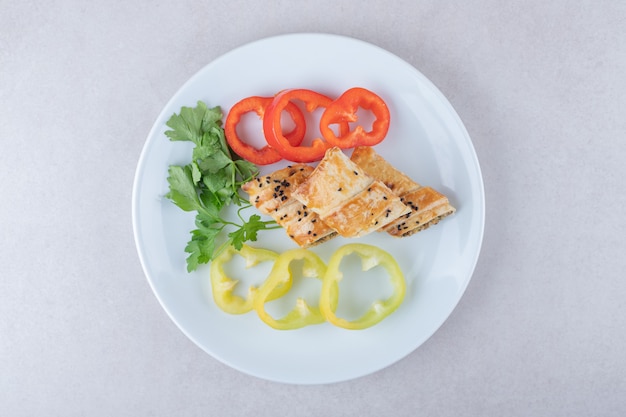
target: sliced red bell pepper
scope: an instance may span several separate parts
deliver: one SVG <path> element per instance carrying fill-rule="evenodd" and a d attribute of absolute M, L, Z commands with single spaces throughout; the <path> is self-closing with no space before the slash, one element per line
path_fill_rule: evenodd
<path fill-rule="evenodd" d="M 249 112 L 254 111 L 263 120 L 267 107 L 272 101 L 272 97 L 265 97 L 253 96 L 244 99 L 235 104 L 229 111 L 224 127 L 226 139 L 229 145 L 237 155 L 257 165 L 267 165 L 280 161 L 283 157 L 274 149 L 268 145 L 258 149 L 247 143 L 239 136 L 236 129 L 243 115 Z M 295 124 L 293 130 L 288 133 L 284 134 L 285 139 L 291 146 L 297 146 L 303 141 L 306 131 L 306 124 L 304 116 L 299 108 L 294 103 L 288 103 L 282 110 L 287 111 Z"/>
<path fill-rule="evenodd" d="M 358 330 L 367 328 L 377 324 L 397 309 L 405 297 L 406 287 L 404 276 L 396 260 L 387 252 L 377 247 L 365 244 L 354 243 L 343 246 L 333 253 L 329 261 L 323 281 L 320 299 L 320 310 L 329 322 L 339 327 L 352 330 Z M 353 253 L 357 254 L 362 260 L 362 269 L 365 271 L 379 265 L 383 267 L 389 276 L 394 292 L 390 297 L 384 300 L 374 302 L 370 308 L 358 319 L 351 321 L 337 316 L 335 312 L 338 304 L 339 291 L 337 287 L 343 276 L 340 267 L 342 259 Z"/>
<path fill-rule="evenodd" d="M 314 91 L 306 89 L 288 89 L 278 93 L 267 107 L 263 123 L 263 128 L 267 143 L 277 151 L 283 158 L 293 162 L 298 162 L 305 163 L 318 161 L 322 159 L 325 153 L 332 145 L 324 141 L 320 138 L 314 138 L 310 146 L 299 146 L 292 144 L 282 132 L 281 117 L 282 111 L 287 107 L 292 100 L 298 100 L 303 102 L 307 111 L 311 112 L 320 107 L 326 108 L 333 101 L 329 97 Z M 339 122 L 342 135 L 348 132 L 349 128 L 348 123 Z"/>
<path fill-rule="evenodd" d="M 325 140 L 330 144 L 345 149 L 352 148 L 360 145 L 367 146 L 373 146 L 381 142 L 385 137 L 388 131 L 390 123 L 390 112 L 384 100 L 374 93 L 364 88 L 356 87 L 345 91 L 342 95 L 327 106 L 320 120 L 320 131 Z M 357 122 L 357 111 L 359 107 L 372 112 L 375 117 L 371 131 L 366 131 L 362 125 L 358 125 L 347 133 L 340 133 L 338 137 L 330 126 L 338 123 Z"/>

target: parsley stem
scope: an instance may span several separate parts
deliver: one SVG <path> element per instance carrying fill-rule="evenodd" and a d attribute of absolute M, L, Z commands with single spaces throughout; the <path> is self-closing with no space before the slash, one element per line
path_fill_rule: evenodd
<path fill-rule="evenodd" d="M 217 258 L 228 246 L 232 245 L 233 241 L 232 238 L 231 238 L 222 243 L 213 253 L 211 257 L 213 259 Z"/>
<path fill-rule="evenodd" d="M 244 206 L 238 209 L 237 211 L 237 215 L 241 221 L 245 223 L 245 219 L 242 217 L 241 212 L 251 206 L 249 206 L 248 204 L 248 206 Z"/>

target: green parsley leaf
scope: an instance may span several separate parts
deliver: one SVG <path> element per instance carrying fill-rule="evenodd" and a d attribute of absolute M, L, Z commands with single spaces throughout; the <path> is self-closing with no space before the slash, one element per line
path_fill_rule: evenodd
<path fill-rule="evenodd" d="M 189 253 L 187 260 L 187 268 L 188 272 L 191 272 L 197 268 L 199 264 L 206 264 L 211 260 L 215 249 L 215 239 L 222 229 L 214 228 L 206 228 L 202 230 L 198 229 L 191 231 L 192 237 L 185 248 L 185 252 Z"/>
<path fill-rule="evenodd" d="M 243 159 L 239 159 L 234 161 L 235 164 L 242 178 L 253 178 L 257 175 L 259 171 L 257 167 L 252 163 Z"/>
<path fill-rule="evenodd" d="M 198 107 L 201 107 L 203 105 L 206 110 L 204 113 L 202 123 L 202 131 L 207 132 L 213 128 L 221 129 L 222 121 L 223 114 L 220 107 L 218 106 L 209 109 L 202 101 L 198 101 Z"/>
<path fill-rule="evenodd" d="M 168 171 L 169 173 L 168 181 L 170 190 L 166 195 L 166 197 L 173 201 L 178 207 L 185 211 L 196 211 L 201 209 L 202 205 L 200 201 L 196 187 L 192 178 L 192 168 L 188 165 L 184 167 L 178 166 L 170 166 Z"/>
<path fill-rule="evenodd" d="M 232 241 L 232 245 L 239 251 L 245 241 L 256 241 L 258 231 L 267 229 L 267 223 L 261 220 L 261 216 L 255 214 L 250 216 L 249 220 L 245 223 L 238 229 L 228 234 L 229 237 Z"/>
<path fill-rule="evenodd" d="M 166 131 L 165 134 L 173 141 L 190 141 L 195 143 L 196 145 L 200 144 L 203 134 L 203 122 L 207 109 L 206 104 L 199 101 L 196 108 L 182 107 L 179 115 L 175 114 L 165 123 L 173 130 Z"/>
<path fill-rule="evenodd" d="M 202 179 L 203 183 L 207 188 L 208 190 L 216 195 L 222 190 L 226 189 L 226 192 L 231 193 L 229 188 L 231 184 L 229 176 L 221 175 L 213 175 L 211 176 L 203 176 Z"/>
<path fill-rule="evenodd" d="M 200 100 L 195 108 L 183 107 L 179 114 L 174 114 L 165 124 L 172 129 L 164 132 L 171 141 L 190 141 L 194 143 L 191 162 L 184 166 L 170 166 L 168 172 L 169 191 L 165 196 L 184 211 L 196 211 L 196 229 L 191 231 L 191 238 L 184 251 L 188 253 L 187 268 L 189 272 L 196 270 L 198 266 L 209 262 L 231 244 L 239 250 L 246 240 L 257 241 L 257 231 L 280 227 L 273 221 L 262 221 L 259 215 L 253 215 L 247 220 L 241 216 L 241 210 L 251 207 L 250 203 L 240 196 L 241 185 L 249 181 L 258 174 L 258 167 L 247 161 L 231 157 L 232 153 L 227 143 L 221 121 L 223 114 L 219 107 L 209 108 Z M 232 204 L 239 206 L 237 213 L 240 220 L 240 224 L 224 219 L 220 211 Z M 222 235 L 223 229 L 229 229 L 225 241 Z M 217 243 L 221 236 L 224 241 Z"/>
<path fill-rule="evenodd" d="M 217 173 L 222 169 L 234 163 L 222 150 L 218 150 L 208 155 L 198 161 L 198 166 L 203 173 L 213 174 Z"/>
<path fill-rule="evenodd" d="M 202 174 L 196 162 L 193 162 L 189 165 L 191 165 L 191 169 L 192 179 L 193 183 L 197 185 L 200 181 L 202 177 Z"/>

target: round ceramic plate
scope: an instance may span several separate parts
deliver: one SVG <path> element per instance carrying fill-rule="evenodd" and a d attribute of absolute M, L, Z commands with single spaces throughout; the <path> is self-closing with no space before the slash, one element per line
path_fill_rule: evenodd
<path fill-rule="evenodd" d="M 416 69 L 398 57 L 378 47 L 355 39 L 325 34 L 294 34 L 260 40 L 235 49 L 207 65 L 182 86 L 162 111 L 149 134 L 137 168 L 133 196 L 133 226 L 140 260 L 151 286 L 163 307 L 181 330 L 196 344 L 215 358 L 240 371 L 265 379 L 287 383 L 314 384 L 343 381 L 375 372 L 403 358 L 425 342 L 442 324 L 454 309 L 470 281 L 481 247 L 485 215 L 483 183 L 478 161 L 470 138 L 460 119 L 442 93 Z M 251 95 L 270 96 L 285 88 L 309 88 L 333 97 L 354 86 L 364 87 L 380 95 L 387 103 L 391 113 L 391 127 L 385 140 L 374 149 L 386 159 L 420 184 L 430 186 L 447 195 L 458 211 L 435 226 L 407 238 L 394 238 L 385 233 L 374 233 L 357 240 L 384 248 L 394 256 L 404 272 L 407 284 L 406 298 L 398 310 L 377 325 L 362 331 L 345 330 L 326 323 L 290 331 L 278 331 L 267 326 L 253 312 L 242 315 L 229 315 L 219 310 L 212 301 L 206 266 L 187 274 L 185 247 L 194 226 L 194 215 L 181 210 L 163 196 L 168 192 L 167 166 L 188 164 L 191 154 L 191 143 L 170 142 L 164 134 L 167 120 L 184 106 L 194 107 L 199 99 L 209 106 L 221 106 L 225 113 L 236 102 Z M 349 284 L 359 309 L 386 293 L 384 272 L 370 272 L 361 276 L 363 284 Z M 250 245 L 280 252 L 295 246 L 282 230 L 260 232 L 258 241 Z M 312 249 L 327 262 L 331 253 L 350 240 L 337 238 Z M 246 285 L 263 279 L 267 270 L 256 268 L 241 274 Z M 319 289 L 315 282 L 300 286 L 304 297 L 310 297 Z M 286 162 L 262 167 L 262 174 L 281 168 Z"/>

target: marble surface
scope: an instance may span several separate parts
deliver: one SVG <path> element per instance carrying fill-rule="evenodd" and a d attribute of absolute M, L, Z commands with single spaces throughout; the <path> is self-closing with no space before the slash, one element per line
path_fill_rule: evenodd
<path fill-rule="evenodd" d="M 626 138 L 626 3 L 619 1 L 399 1 L 147 2 L 53 0 L 48 2 L 1 2 L 0 25 L 0 194 L 0 416 L 157 416 L 326 415 L 623 416 L 626 412 L 626 223 L 624 219 Z M 315 386 L 284 385 L 254 378 L 221 364 L 190 342 L 166 315 L 148 285 L 137 256 L 131 225 L 131 194 L 136 165 L 146 137 L 157 115 L 176 90 L 201 67 L 233 48 L 264 37 L 295 32 L 323 32 L 351 36 L 383 47 L 414 65 L 440 88 L 461 116 L 473 140 L 484 175 L 487 209 L 484 245 L 474 276 L 461 302 L 438 332 L 412 354 L 380 372 L 348 382 Z"/>

